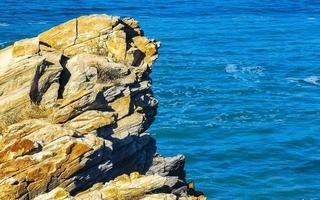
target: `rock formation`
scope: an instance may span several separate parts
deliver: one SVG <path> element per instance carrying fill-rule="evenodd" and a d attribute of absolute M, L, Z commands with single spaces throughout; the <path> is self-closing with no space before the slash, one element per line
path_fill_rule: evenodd
<path fill-rule="evenodd" d="M 151 90 L 151 80 L 149 76 L 153 62 L 158 58 L 159 42 L 143 37 L 143 32 L 134 19 L 103 15 L 91 15 L 77 18 L 55 27 L 33 38 L 21 40 L 0 51 L 0 199 L 134 199 L 205 199 L 199 192 L 195 192 L 192 184 L 186 184 L 184 168 L 184 157 L 180 155 L 172 158 L 164 158 L 156 153 L 155 141 L 146 131 L 155 118 L 158 103 Z"/>

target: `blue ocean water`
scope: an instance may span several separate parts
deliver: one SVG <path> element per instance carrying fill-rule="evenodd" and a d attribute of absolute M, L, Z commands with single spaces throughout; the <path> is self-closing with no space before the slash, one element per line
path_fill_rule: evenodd
<path fill-rule="evenodd" d="M 243 0 L 201 0 L 197 1 L 185 0 L 165 0 L 135 1 L 113 0 L 109 1 L 95 0 L 82 1 L 78 0 L 33 1 L 25 0 L 0 0 L 0 45 L 5 46 L 17 40 L 35 35 L 55 25 L 77 16 L 94 13 L 103 13 L 124 16 L 130 16 L 138 19 L 147 36 L 161 41 L 160 58 L 154 66 L 152 77 L 155 94 L 160 101 L 158 117 L 149 131 L 157 138 L 159 152 L 166 155 L 186 154 L 188 179 L 196 182 L 197 189 L 204 191 L 209 199 L 320 199 L 320 58 L 320 2 L 316 0 L 261 0 L 257 1 Z"/>

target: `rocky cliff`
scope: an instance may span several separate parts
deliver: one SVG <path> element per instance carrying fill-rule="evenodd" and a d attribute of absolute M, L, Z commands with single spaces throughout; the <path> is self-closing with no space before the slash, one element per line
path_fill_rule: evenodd
<path fill-rule="evenodd" d="M 149 76 L 153 62 L 158 58 L 159 43 L 143 36 L 143 32 L 134 19 L 103 15 L 90 15 L 71 20 L 53 28 L 33 38 L 21 40 L 0 51 L 0 199 L 153 199 L 206 199 L 200 193 L 195 191 L 193 184 L 185 182 L 184 157 L 180 155 L 170 158 L 165 158 L 157 154 L 155 142 L 146 131 L 153 121 L 156 114 L 158 101 L 154 98 L 151 88 L 151 80 Z"/>

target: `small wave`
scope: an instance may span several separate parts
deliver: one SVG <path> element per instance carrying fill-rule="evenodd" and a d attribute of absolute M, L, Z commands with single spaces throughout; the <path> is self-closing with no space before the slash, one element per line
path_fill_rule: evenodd
<path fill-rule="evenodd" d="M 0 27 L 6 27 L 10 25 L 7 23 L 0 23 Z"/>
<path fill-rule="evenodd" d="M 303 79 L 304 82 L 314 85 L 320 85 L 319 80 L 320 82 L 320 78 L 317 76 L 310 76 L 308 77 Z"/>
<path fill-rule="evenodd" d="M 10 42 L 0 42 L 0 49 L 1 49 L 10 45 L 14 43 Z"/>
<path fill-rule="evenodd" d="M 264 76 L 264 72 L 265 70 L 263 67 L 259 66 L 238 66 L 235 64 L 229 64 L 225 67 L 225 71 L 233 77 L 238 80 L 247 81 L 260 82 L 260 77 Z"/>
<path fill-rule="evenodd" d="M 297 83 L 301 80 L 298 78 L 294 78 L 290 77 L 285 79 L 287 80 L 287 81 L 291 83 Z"/>
<path fill-rule="evenodd" d="M 318 18 L 313 17 L 309 17 L 306 19 L 311 20 L 316 20 Z"/>
<path fill-rule="evenodd" d="M 40 21 L 38 22 L 30 22 L 27 24 L 32 25 L 42 25 L 47 24 L 47 21 Z"/>
<path fill-rule="evenodd" d="M 309 161 L 305 163 L 304 163 L 300 166 L 295 169 L 300 172 L 313 171 L 318 172 L 320 169 L 320 160 L 311 160 L 313 161 Z"/>
<path fill-rule="evenodd" d="M 225 71 L 228 73 L 233 74 L 238 72 L 241 73 L 245 74 L 249 74 L 264 75 L 264 70 L 266 70 L 262 67 L 260 66 L 256 66 L 240 67 L 236 66 L 238 65 L 233 64 L 229 64 L 225 67 Z"/>
<path fill-rule="evenodd" d="M 318 76 L 308 76 L 310 77 L 302 78 L 295 78 L 289 77 L 291 78 L 286 78 L 286 79 L 288 82 L 296 84 L 298 86 L 302 86 L 306 84 L 317 86 L 320 86 L 320 77 Z"/>
<path fill-rule="evenodd" d="M 234 64 L 228 64 L 225 69 L 226 72 L 229 73 L 234 73 L 238 72 L 237 66 Z"/>
<path fill-rule="evenodd" d="M 242 70 L 243 73 L 248 73 L 260 75 L 264 75 L 264 68 L 260 66 L 253 66 L 251 67 L 243 67 Z"/>

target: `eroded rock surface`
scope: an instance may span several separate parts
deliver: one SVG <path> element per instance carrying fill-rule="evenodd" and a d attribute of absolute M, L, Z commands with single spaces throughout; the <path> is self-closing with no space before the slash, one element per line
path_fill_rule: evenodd
<path fill-rule="evenodd" d="M 198 199 L 201 194 L 194 191 L 192 185 L 185 182 L 184 157 L 164 158 L 156 154 L 155 140 L 146 132 L 155 117 L 158 103 L 151 90 L 151 80 L 149 76 L 153 62 L 158 58 L 159 43 L 143 36 L 143 32 L 134 19 L 103 15 L 91 15 L 77 18 L 55 27 L 33 38 L 21 40 L 0 51 L 0 169 L 0 199 L 134 199 Z"/>

